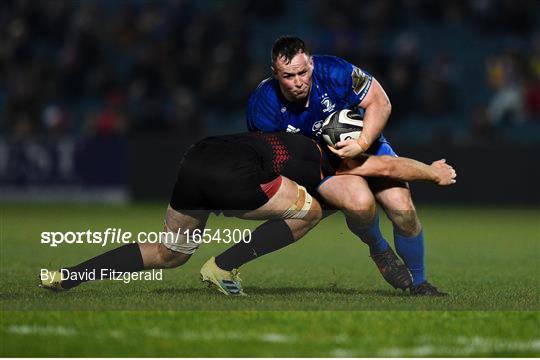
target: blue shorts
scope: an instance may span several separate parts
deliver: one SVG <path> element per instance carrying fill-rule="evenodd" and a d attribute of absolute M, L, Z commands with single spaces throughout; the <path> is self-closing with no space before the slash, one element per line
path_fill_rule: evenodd
<path fill-rule="evenodd" d="M 371 146 L 366 152 L 366 153 L 377 156 L 388 155 L 388 156 L 399 157 L 395 152 L 386 138 L 381 135 Z M 335 175 L 333 175 L 323 178 L 317 187 L 317 189 L 325 182 L 329 179 Z"/>
<path fill-rule="evenodd" d="M 395 157 L 399 156 L 394 152 L 394 151 L 389 142 L 382 136 L 380 136 L 378 140 L 374 143 L 372 145 L 366 152 L 366 153 L 378 156 L 387 155 Z"/>

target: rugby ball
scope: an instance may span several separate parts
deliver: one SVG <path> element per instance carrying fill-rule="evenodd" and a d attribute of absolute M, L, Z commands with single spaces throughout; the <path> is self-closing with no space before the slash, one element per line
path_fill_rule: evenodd
<path fill-rule="evenodd" d="M 363 128 L 363 121 L 361 115 L 352 110 L 345 109 L 331 113 L 324 121 L 322 125 L 321 132 L 322 137 L 326 143 L 332 146 L 341 141 L 352 139 L 356 140 L 360 135 Z"/>

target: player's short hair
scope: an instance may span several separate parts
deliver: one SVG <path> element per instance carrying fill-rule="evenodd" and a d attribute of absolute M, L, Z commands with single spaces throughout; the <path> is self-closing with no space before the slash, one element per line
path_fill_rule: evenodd
<path fill-rule="evenodd" d="M 292 60 L 294 56 L 300 53 L 309 54 L 307 47 L 303 40 L 299 38 L 294 36 L 286 35 L 287 36 L 282 36 L 275 40 L 272 48 L 271 55 L 271 60 L 273 65 L 278 58 L 284 58 L 286 63 L 289 64 Z"/>

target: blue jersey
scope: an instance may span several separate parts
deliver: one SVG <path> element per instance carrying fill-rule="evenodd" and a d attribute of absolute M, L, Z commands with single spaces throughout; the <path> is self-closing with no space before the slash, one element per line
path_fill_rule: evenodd
<path fill-rule="evenodd" d="M 266 79 L 259 85 L 249 101 L 247 112 L 247 123 L 250 131 L 262 131 L 266 132 L 277 131 L 299 132 L 309 137 L 319 138 L 321 125 L 325 118 L 331 113 L 337 110 L 356 108 L 366 95 L 371 85 L 372 76 L 342 59 L 331 56 L 321 56 L 313 55 L 314 69 L 308 107 L 287 101 L 280 92 L 278 81 L 272 78 Z"/>
<path fill-rule="evenodd" d="M 326 117 L 334 111 L 345 109 L 356 109 L 369 90 L 372 82 L 372 76 L 361 69 L 338 57 L 330 56 L 313 55 L 313 62 L 314 66 L 308 106 L 288 101 L 282 94 L 277 80 L 269 78 L 261 82 L 249 100 L 246 114 L 248 130 L 253 131 L 260 131 L 267 132 L 284 131 L 302 134 L 318 140 L 321 134 L 321 126 Z M 387 142 L 382 136 L 374 144 L 370 152 L 379 155 L 384 153 L 379 151 L 380 144 Z M 359 109 L 359 113 L 363 114 L 363 109 Z"/>

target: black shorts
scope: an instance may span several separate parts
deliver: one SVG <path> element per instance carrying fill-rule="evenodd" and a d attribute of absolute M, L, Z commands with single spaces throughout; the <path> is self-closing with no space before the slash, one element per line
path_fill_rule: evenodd
<path fill-rule="evenodd" d="M 237 211 L 242 212 L 253 210 L 259 208 L 269 200 L 260 185 L 271 181 L 278 176 L 253 148 L 247 145 L 218 138 L 208 138 L 191 147 L 184 155 L 182 160 L 170 203 L 171 207 L 176 210 L 208 210 L 218 212 L 222 212 L 227 215 Z"/>

